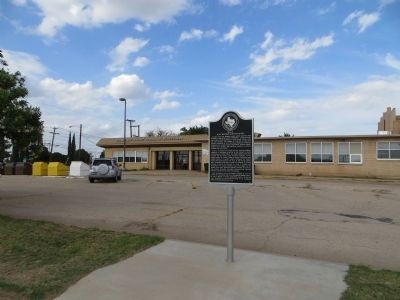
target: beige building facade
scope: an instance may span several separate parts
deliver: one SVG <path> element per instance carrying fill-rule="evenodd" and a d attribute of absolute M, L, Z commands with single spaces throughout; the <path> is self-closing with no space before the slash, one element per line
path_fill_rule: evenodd
<path fill-rule="evenodd" d="M 389 135 L 320 136 L 296 137 L 254 137 L 254 154 L 255 174 L 264 175 L 285 175 L 359 177 L 400 178 L 400 134 L 393 134 Z M 126 138 L 126 155 L 125 159 L 126 169 L 148 170 L 179 170 L 206 171 L 208 162 L 208 135 L 184 135 L 180 136 Z M 123 138 L 103 138 L 96 145 L 105 148 L 105 157 L 115 157 L 119 163 L 123 163 Z"/>
<path fill-rule="evenodd" d="M 378 133 L 387 134 L 400 134 L 400 115 L 396 115 L 396 109 L 394 108 L 388 107 L 386 111 L 387 112 L 384 112 L 378 123 Z"/>

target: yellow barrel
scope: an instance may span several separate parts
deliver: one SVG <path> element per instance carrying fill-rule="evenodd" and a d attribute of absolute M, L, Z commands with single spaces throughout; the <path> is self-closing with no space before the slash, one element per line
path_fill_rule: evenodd
<path fill-rule="evenodd" d="M 46 176 L 48 172 L 48 164 L 44 162 L 35 162 L 32 167 L 32 175 L 35 176 Z"/>
<path fill-rule="evenodd" d="M 67 176 L 69 170 L 67 166 L 62 163 L 58 162 L 50 162 L 48 166 L 48 176 Z"/>

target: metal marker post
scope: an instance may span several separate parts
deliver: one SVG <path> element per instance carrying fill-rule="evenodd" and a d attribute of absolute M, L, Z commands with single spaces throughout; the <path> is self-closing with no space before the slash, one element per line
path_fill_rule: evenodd
<path fill-rule="evenodd" d="M 235 188 L 233 185 L 229 185 L 227 189 L 227 262 L 233 262 L 234 260 L 234 239 L 233 241 L 234 233 L 234 202 Z"/>

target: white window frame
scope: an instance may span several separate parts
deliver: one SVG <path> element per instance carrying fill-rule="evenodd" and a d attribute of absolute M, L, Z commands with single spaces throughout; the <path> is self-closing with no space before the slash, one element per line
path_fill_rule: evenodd
<path fill-rule="evenodd" d="M 307 164 L 308 150 L 308 143 L 306 142 L 287 142 L 289 143 L 285 143 L 285 163 L 292 164 Z M 296 160 L 297 150 L 297 144 L 305 144 L 305 162 L 296 162 L 298 161 L 288 162 L 287 159 L 287 145 L 290 144 L 294 144 L 295 146 L 295 151 L 294 155 Z M 302 153 L 301 153 L 299 154 L 304 154 Z"/>
<path fill-rule="evenodd" d="M 342 164 L 346 165 L 347 164 L 358 165 L 362 165 L 363 163 L 363 142 L 338 142 L 337 146 L 337 150 L 338 156 L 337 155 L 338 160 L 338 164 Z M 349 162 L 340 162 L 340 144 L 348 144 L 349 156 Z M 358 154 L 351 154 L 350 152 L 351 144 L 354 143 L 360 144 L 361 147 L 360 152 L 362 153 Z M 352 162 L 352 155 L 360 155 L 360 162 Z"/>
<path fill-rule="evenodd" d="M 148 152 L 147 150 L 144 151 L 135 151 L 135 163 L 144 164 L 144 163 L 148 163 L 148 155 L 149 157 Z M 145 153 L 146 153 L 146 161 L 137 162 L 137 154 L 138 152 Z"/>
<path fill-rule="evenodd" d="M 271 160 L 269 161 L 257 161 L 253 158 L 254 159 L 254 163 L 272 163 L 272 151 L 273 153 L 272 147 L 272 143 L 256 143 L 254 144 L 254 148 L 255 150 L 255 145 L 261 145 L 262 147 L 262 151 L 261 155 L 266 154 L 270 154 L 265 152 L 264 151 L 264 145 L 270 145 L 271 151 L 270 156 L 271 154 Z M 253 155 L 254 157 L 256 153 L 254 151 Z"/>
<path fill-rule="evenodd" d="M 394 160 L 400 160 L 400 158 L 390 158 L 390 152 L 391 148 L 390 143 L 399 143 L 400 141 L 377 141 L 376 144 L 376 159 L 379 160 L 393 161 Z M 378 150 L 388 150 L 389 152 L 389 158 L 378 158 Z M 378 143 L 389 143 L 389 149 L 378 149 Z"/>
<path fill-rule="evenodd" d="M 142 151 L 132 150 L 126 150 L 125 153 L 126 157 L 134 157 L 134 161 L 125 160 L 126 163 L 133 163 L 144 164 L 148 163 L 148 151 L 146 150 Z M 119 163 L 123 162 L 123 150 L 119 150 L 117 151 L 113 151 L 112 154 L 112 158 L 115 158 L 118 163 Z M 137 152 L 147 153 L 147 157 L 146 161 L 137 162 Z M 118 161 L 118 157 L 121 157 L 122 159 L 121 161 Z M 127 156 L 130 152 L 133 156 Z M 114 155 L 117 154 L 117 156 Z M 122 154 L 121 155 L 121 156 L 118 155 Z"/>
<path fill-rule="evenodd" d="M 310 163 L 315 164 L 334 164 L 334 143 L 332 142 L 311 142 L 310 145 L 310 155 L 309 159 Z M 330 162 L 321 162 L 323 161 L 317 162 L 313 162 L 312 159 L 312 155 L 318 153 L 313 153 L 312 150 L 312 145 L 315 144 L 319 144 L 320 146 L 320 150 L 321 160 L 323 155 L 322 150 L 322 144 L 331 144 L 332 148 L 332 152 L 331 153 L 332 157 L 332 161 Z"/>

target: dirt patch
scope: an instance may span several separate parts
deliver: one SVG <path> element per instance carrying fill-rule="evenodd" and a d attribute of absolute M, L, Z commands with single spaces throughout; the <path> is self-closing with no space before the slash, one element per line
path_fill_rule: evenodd
<path fill-rule="evenodd" d="M 304 220 L 313 221 L 336 222 L 351 222 L 372 223 L 395 224 L 394 220 L 390 218 L 384 217 L 373 217 L 362 215 L 355 214 L 335 213 L 318 211 L 314 211 L 291 209 L 281 209 L 283 210 L 278 210 L 278 214 L 287 217 Z"/>
<path fill-rule="evenodd" d="M 137 228 L 141 230 L 154 231 L 158 231 L 157 224 L 150 222 L 146 222 L 134 221 L 125 225 L 124 228 L 133 227 Z"/>
<path fill-rule="evenodd" d="M 373 193 L 382 195 L 383 194 L 391 194 L 391 190 L 385 189 L 376 189 L 372 190 Z"/>

